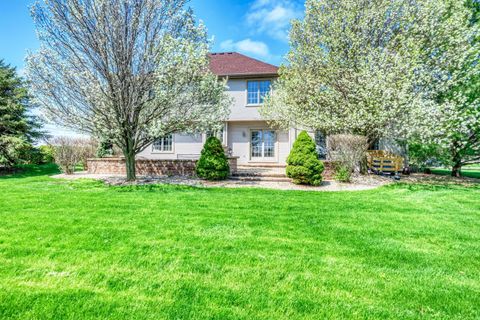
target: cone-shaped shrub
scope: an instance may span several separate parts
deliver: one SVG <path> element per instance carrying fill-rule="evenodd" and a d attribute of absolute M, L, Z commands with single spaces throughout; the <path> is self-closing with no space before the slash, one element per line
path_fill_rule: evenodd
<path fill-rule="evenodd" d="M 202 178 L 208 180 L 222 180 L 227 178 L 230 170 L 228 160 L 226 156 L 223 148 L 219 139 L 215 137 L 209 137 L 206 142 L 201 153 L 201 156 L 197 164 L 196 171 L 197 175 Z"/>
<path fill-rule="evenodd" d="M 322 180 L 322 176 L 321 175 L 324 169 L 323 163 L 318 158 L 315 144 L 311 137 L 304 131 L 302 131 L 295 142 L 291 151 L 287 159 L 287 165 L 286 172 L 288 177 L 292 179 L 295 184 L 304 184 L 317 186 L 321 184 Z"/>

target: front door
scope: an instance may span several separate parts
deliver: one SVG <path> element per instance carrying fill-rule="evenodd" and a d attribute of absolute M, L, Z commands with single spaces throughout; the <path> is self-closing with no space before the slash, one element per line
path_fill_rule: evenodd
<path fill-rule="evenodd" d="M 275 143 L 276 145 L 276 135 L 275 131 L 271 130 L 251 130 L 251 160 L 258 161 L 274 161 L 276 156 Z"/>

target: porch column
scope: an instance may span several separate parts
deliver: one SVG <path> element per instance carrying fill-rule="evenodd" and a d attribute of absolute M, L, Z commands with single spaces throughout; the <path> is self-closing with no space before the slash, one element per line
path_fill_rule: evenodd
<path fill-rule="evenodd" d="M 224 127 L 223 133 L 223 137 L 224 145 L 228 147 L 229 146 L 228 135 L 228 122 L 225 122 Z"/>

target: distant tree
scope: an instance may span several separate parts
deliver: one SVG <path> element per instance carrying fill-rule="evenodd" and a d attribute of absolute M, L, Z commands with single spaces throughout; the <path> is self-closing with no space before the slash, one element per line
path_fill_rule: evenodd
<path fill-rule="evenodd" d="M 10 167 L 22 160 L 22 157 L 29 156 L 25 153 L 30 149 L 32 144 L 35 140 L 43 135 L 41 128 L 41 122 L 29 113 L 32 108 L 25 84 L 17 74 L 15 68 L 11 67 L 0 60 L 0 167 Z"/>
<path fill-rule="evenodd" d="M 96 151 L 96 157 L 102 158 L 110 156 L 114 155 L 113 154 L 113 145 L 111 141 L 108 137 L 101 137 L 99 140 L 98 144 L 98 148 Z"/>
<path fill-rule="evenodd" d="M 98 144 L 93 139 L 81 138 L 77 138 L 65 136 L 59 136 L 50 140 L 50 145 L 53 150 L 53 153 L 55 162 L 65 174 L 69 175 L 74 174 L 76 166 L 82 165 L 83 170 L 87 170 L 87 159 L 93 157 Z"/>
<path fill-rule="evenodd" d="M 317 186 L 321 184 L 322 180 L 322 173 L 324 170 L 324 166 L 322 162 L 318 160 L 318 156 L 315 143 L 306 131 L 302 131 L 298 136 L 287 159 L 286 175 L 296 184 L 303 184 Z"/>
<path fill-rule="evenodd" d="M 423 172 L 429 169 L 429 167 L 440 165 L 448 162 L 448 155 L 449 151 L 440 147 L 440 146 L 433 143 L 427 143 L 423 141 L 413 138 L 408 141 L 408 153 L 410 169 L 414 172 Z"/>
<path fill-rule="evenodd" d="M 215 137 L 209 137 L 206 142 L 201 153 L 201 155 L 196 168 L 196 172 L 198 176 L 207 180 L 223 180 L 227 178 L 230 172 L 229 164 L 222 145 L 219 139 Z"/>
<path fill-rule="evenodd" d="M 41 159 L 42 163 L 46 164 L 47 163 L 53 163 L 55 160 L 55 152 L 54 148 L 50 145 L 43 145 L 38 147 L 39 152 L 41 156 Z"/>
<path fill-rule="evenodd" d="M 40 51 L 28 57 L 27 72 L 36 101 L 44 108 L 49 119 L 61 125 L 97 136 L 108 136 L 121 149 L 126 160 L 127 180 L 136 179 L 135 164 L 135 155 L 144 149 L 157 138 L 175 132 L 191 132 L 205 130 L 221 122 L 228 114 L 230 101 L 225 92 L 225 84 L 208 70 L 209 41 L 203 25 L 196 25 L 192 11 L 185 8 L 186 0 L 50 0 L 35 3 L 32 12 L 38 30 L 41 46 Z"/>

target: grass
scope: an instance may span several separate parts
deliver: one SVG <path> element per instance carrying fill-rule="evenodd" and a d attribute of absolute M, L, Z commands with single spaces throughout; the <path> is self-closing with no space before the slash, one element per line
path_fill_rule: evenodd
<path fill-rule="evenodd" d="M 461 173 L 462 177 L 475 178 L 480 179 L 480 167 L 476 166 L 467 166 L 462 168 Z M 451 169 L 443 168 L 432 168 L 431 170 L 433 174 L 442 175 L 451 175 Z"/>
<path fill-rule="evenodd" d="M 0 319 L 343 319 L 480 319 L 480 187 L 465 187 L 453 185 L 418 185 L 398 184 L 368 191 L 327 193 L 249 189 L 200 188 L 169 186 L 108 187 L 99 182 L 55 180 L 47 177 L 57 169 L 46 166 L 13 176 L 0 178 Z"/>

